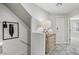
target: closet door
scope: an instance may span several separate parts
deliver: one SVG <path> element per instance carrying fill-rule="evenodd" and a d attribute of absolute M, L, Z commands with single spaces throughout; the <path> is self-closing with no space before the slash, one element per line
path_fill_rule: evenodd
<path fill-rule="evenodd" d="M 64 43 L 65 42 L 64 33 L 65 32 L 64 29 L 64 17 L 56 17 L 56 42 L 57 44 Z"/>

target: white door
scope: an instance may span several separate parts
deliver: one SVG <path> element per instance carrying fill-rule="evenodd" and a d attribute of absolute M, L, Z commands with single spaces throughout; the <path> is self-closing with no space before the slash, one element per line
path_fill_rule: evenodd
<path fill-rule="evenodd" d="M 64 17 L 56 17 L 56 42 L 57 44 L 64 43 Z"/>

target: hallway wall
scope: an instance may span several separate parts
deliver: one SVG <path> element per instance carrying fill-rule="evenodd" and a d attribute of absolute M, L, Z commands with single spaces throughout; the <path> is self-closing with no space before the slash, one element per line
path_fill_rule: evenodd
<path fill-rule="evenodd" d="M 32 17 L 39 21 L 48 20 L 50 20 L 50 14 L 44 10 L 33 3 L 27 4 L 29 3 L 22 3 L 21 5 L 27 10 Z"/>
<path fill-rule="evenodd" d="M 42 35 L 38 30 L 37 32 L 38 27 L 38 23 L 39 25 L 41 21 L 51 20 L 50 19 L 50 14 L 41 8 L 36 5 L 32 3 L 29 4 L 25 3 L 20 4 L 27 10 L 32 17 L 32 19 L 31 23 L 32 21 L 31 26 L 31 31 L 32 29 L 31 34 L 31 54 L 33 54 L 44 55 L 45 53 L 45 38 L 42 32 Z M 35 36 L 36 36 L 36 37 L 35 38 Z M 39 39 L 39 37 L 40 37 L 40 38 Z M 41 44 L 40 45 L 40 43 L 41 43 Z"/>
<path fill-rule="evenodd" d="M 11 12 L 8 8 L 3 5 L 3 4 L 0 4 L 0 24 L 1 26 L 0 26 L 0 42 L 3 43 L 2 46 L 3 47 L 3 54 L 10 54 L 11 55 L 11 54 L 18 54 L 19 55 L 19 54 L 28 54 L 28 44 L 30 44 L 28 41 L 30 39 L 28 39 L 28 34 L 29 34 L 29 28 L 25 25 L 21 19 L 18 18 L 13 12 Z M 3 38 L 2 38 L 2 23 L 3 21 L 18 22 L 19 23 L 19 38 L 16 38 L 16 39 L 11 39 L 11 40 L 3 40 Z M 22 41 L 24 41 L 22 42 Z M 23 42 L 25 42 L 23 43 Z M 28 19 L 29 20 L 29 19 Z M 24 44 L 25 43 L 25 44 Z"/>
<path fill-rule="evenodd" d="M 4 5 L 10 9 L 15 15 L 21 19 L 22 19 L 22 20 L 30 29 L 31 25 L 31 17 L 29 13 L 27 13 L 29 12 L 25 10 L 25 8 L 20 4 L 22 3 L 4 3 Z M 29 20 L 28 21 L 28 19 L 29 19 Z"/>
<path fill-rule="evenodd" d="M 38 27 L 37 24 L 38 26 L 40 22 L 36 19 L 32 17 L 31 22 L 31 32 L 37 32 Z"/>

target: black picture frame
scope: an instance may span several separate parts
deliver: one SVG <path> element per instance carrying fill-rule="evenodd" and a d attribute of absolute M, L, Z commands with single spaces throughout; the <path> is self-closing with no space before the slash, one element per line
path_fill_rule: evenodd
<path fill-rule="evenodd" d="M 2 30 L 3 40 L 7 40 L 12 39 L 19 38 L 19 23 L 17 22 L 15 22 L 3 21 L 2 24 Z M 15 37 L 8 38 L 4 38 L 4 33 L 5 35 L 4 30 L 5 29 L 3 25 L 4 25 L 4 22 L 6 22 L 6 25 L 8 23 L 13 24 L 17 24 L 17 36 Z"/>

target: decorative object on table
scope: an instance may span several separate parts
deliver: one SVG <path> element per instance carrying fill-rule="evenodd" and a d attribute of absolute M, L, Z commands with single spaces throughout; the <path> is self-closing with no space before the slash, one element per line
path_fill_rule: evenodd
<path fill-rule="evenodd" d="M 3 21 L 2 23 L 3 27 L 2 25 L 3 29 L 2 28 L 3 33 L 3 40 L 13 39 L 18 38 L 19 38 L 19 23 L 15 22 L 13 22 Z"/>
<path fill-rule="evenodd" d="M 49 54 L 50 52 L 56 48 L 56 35 L 57 34 L 53 33 L 53 31 L 51 27 L 51 21 L 48 20 L 40 22 L 40 24 L 36 27 L 38 27 L 38 31 L 44 33 L 45 35 L 45 54 Z"/>
<path fill-rule="evenodd" d="M 47 20 L 43 21 L 42 21 L 38 24 L 37 28 L 38 26 L 38 31 L 41 32 L 45 33 L 46 32 L 51 28 L 51 21 Z"/>

